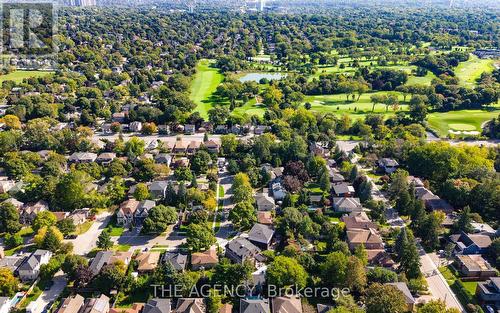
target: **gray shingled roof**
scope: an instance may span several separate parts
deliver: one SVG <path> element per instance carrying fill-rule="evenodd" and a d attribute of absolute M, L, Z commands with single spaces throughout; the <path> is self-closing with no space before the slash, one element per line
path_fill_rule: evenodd
<path fill-rule="evenodd" d="M 170 313 L 171 309 L 171 304 L 170 299 L 153 298 L 153 299 L 148 300 L 143 309 L 143 313 Z"/>
<path fill-rule="evenodd" d="M 274 231 L 271 226 L 262 224 L 256 223 L 249 232 L 249 237 L 248 235 L 249 240 L 258 242 L 265 243 L 267 244 L 272 238 L 274 234 Z"/>
<path fill-rule="evenodd" d="M 179 253 L 173 252 L 168 252 L 166 253 L 165 253 L 162 259 L 162 263 L 170 263 L 175 270 L 180 271 L 185 269 L 186 268 L 187 260 L 187 255 Z"/>
<path fill-rule="evenodd" d="M 248 257 L 253 257 L 253 256 L 261 251 L 258 247 L 253 244 L 248 240 L 244 238 L 236 238 L 231 241 L 227 244 L 226 249 L 228 249 L 243 259 L 243 258 Z"/>
<path fill-rule="evenodd" d="M 91 263 L 89 267 L 93 274 L 96 275 L 98 274 L 104 265 L 108 263 L 110 258 L 112 257 L 113 253 L 112 251 L 99 251 L 94 258 Z"/>
<path fill-rule="evenodd" d="M 240 302 L 240 313 L 270 313 L 270 311 L 268 299 L 241 299 Z"/>
<path fill-rule="evenodd" d="M 34 270 L 39 264 L 43 255 L 47 254 L 45 253 L 50 253 L 49 251 L 45 250 L 38 249 L 30 255 L 26 261 L 19 267 L 19 270 L 28 270 L 26 271 Z"/>

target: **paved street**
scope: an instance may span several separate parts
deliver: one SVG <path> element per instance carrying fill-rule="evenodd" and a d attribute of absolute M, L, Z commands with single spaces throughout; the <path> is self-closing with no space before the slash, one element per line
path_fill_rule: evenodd
<path fill-rule="evenodd" d="M 32 313 L 39 313 L 44 312 L 49 303 L 53 303 L 59 296 L 67 285 L 67 281 L 66 277 L 62 271 L 58 271 L 55 275 L 53 279 L 53 284 L 49 290 L 43 291 L 39 297 L 34 301 L 29 304 L 29 308 L 33 308 Z"/>
<path fill-rule="evenodd" d="M 428 254 L 420 247 L 420 251 L 421 270 L 426 277 L 427 282 L 429 286 L 429 290 L 431 294 L 433 299 L 440 299 L 446 302 L 447 307 L 460 309 L 460 312 L 466 312 L 462 306 L 451 289 L 442 275 L 439 271 L 435 263 L 438 259 L 435 253 Z"/>
<path fill-rule="evenodd" d="M 96 247 L 96 243 L 98 238 L 101 233 L 107 226 L 111 219 L 111 213 L 107 212 L 97 215 L 96 219 L 87 232 L 79 236 L 75 239 L 71 240 L 64 240 L 67 242 L 73 242 L 73 250 L 74 254 L 81 255 L 85 255 L 89 252 Z"/>
<path fill-rule="evenodd" d="M 234 177 L 234 176 L 226 172 L 223 172 L 220 177 L 219 182 L 220 186 L 222 186 L 224 190 L 224 195 L 225 196 L 221 197 L 222 203 L 222 211 L 227 213 L 231 210 L 234 205 L 231 199 L 232 193 L 232 189 L 231 189 Z M 225 247 L 228 241 L 228 239 L 233 230 L 231 221 L 226 220 L 222 220 L 218 231 L 216 235 L 217 242 L 220 247 Z"/>

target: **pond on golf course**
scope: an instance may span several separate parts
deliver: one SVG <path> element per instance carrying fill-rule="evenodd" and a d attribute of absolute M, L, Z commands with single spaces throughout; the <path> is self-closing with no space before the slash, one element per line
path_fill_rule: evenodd
<path fill-rule="evenodd" d="M 279 80 L 286 76 L 285 74 L 277 73 L 261 73 L 258 72 L 254 73 L 248 73 L 239 79 L 240 82 L 253 81 L 258 82 L 262 79 L 264 78 L 268 80 Z"/>

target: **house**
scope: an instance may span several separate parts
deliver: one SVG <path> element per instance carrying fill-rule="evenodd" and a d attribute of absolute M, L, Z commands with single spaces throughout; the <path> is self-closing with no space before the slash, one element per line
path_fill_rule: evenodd
<path fill-rule="evenodd" d="M 279 201 L 284 199 L 286 195 L 286 189 L 282 186 L 281 182 L 280 182 L 277 181 L 269 183 L 271 184 L 270 188 L 272 193 L 272 195 L 275 201 Z"/>
<path fill-rule="evenodd" d="M 418 187 L 424 187 L 424 183 L 423 182 L 420 178 L 413 176 L 408 176 L 407 179 L 407 181 L 409 185 L 413 185 L 415 188 Z"/>
<path fill-rule="evenodd" d="M 268 299 L 255 299 L 251 298 L 253 299 L 240 299 L 240 313 L 270 313 L 269 303 Z"/>
<path fill-rule="evenodd" d="M 446 214 L 451 214 L 454 210 L 453 208 L 447 201 L 436 196 L 438 198 L 427 199 L 429 200 L 424 201 L 425 203 L 426 208 L 431 211 L 441 211 L 445 213 Z"/>
<path fill-rule="evenodd" d="M 56 312 L 59 313 L 76 313 L 83 307 L 84 303 L 84 299 L 81 295 L 77 294 L 75 296 L 71 297 L 65 298 L 60 307 Z"/>
<path fill-rule="evenodd" d="M 270 211 L 274 209 L 276 205 L 275 204 L 275 200 L 266 193 L 259 193 L 255 195 L 255 199 L 258 211 Z"/>
<path fill-rule="evenodd" d="M 189 159 L 186 157 L 175 157 L 174 159 L 173 166 L 174 168 L 183 167 L 188 167 L 189 165 Z"/>
<path fill-rule="evenodd" d="M 185 125 L 184 126 L 184 134 L 189 135 L 193 135 L 195 133 L 196 129 L 195 125 L 191 124 L 187 124 Z"/>
<path fill-rule="evenodd" d="M 0 313 L 9 313 L 13 305 L 11 299 L 8 297 L 0 297 Z"/>
<path fill-rule="evenodd" d="M 236 263 L 242 264 L 246 260 L 252 260 L 263 261 L 263 257 L 261 254 L 260 256 L 261 250 L 246 238 L 239 237 L 230 241 L 226 246 L 225 256 L 231 260 Z"/>
<path fill-rule="evenodd" d="M 345 180 L 344 176 L 339 173 L 336 173 L 332 171 L 329 171 L 330 179 L 331 183 L 336 184 L 344 182 Z"/>
<path fill-rule="evenodd" d="M 230 304 L 230 303 L 226 303 L 222 305 L 219 309 L 218 313 L 232 313 L 233 305 Z"/>
<path fill-rule="evenodd" d="M 56 218 L 57 221 L 60 221 L 68 217 L 70 213 L 68 212 L 58 211 L 56 212 L 52 212 Z"/>
<path fill-rule="evenodd" d="M 112 121 L 114 122 L 121 123 L 125 122 L 125 120 L 126 114 L 123 112 L 117 112 L 112 114 Z"/>
<path fill-rule="evenodd" d="M 13 205 L 19 213 L 21 211 L 24 205 L 24 203 L 14 198 L 9 198 L 2 202 L 7 203 L 9 203 Z"/>
<path fill-rule="evenodd" d="M 264 250 L 270 249 L 269 248 L 272 239 L 274 235 L 274 231 L 272 227 L 268 225 L 260 224 L 256 223 L 249 232 L 248 235 L 248 240 L 258 247 Z"/>
<path fill-rule="evenodd" d="M 71 163 L 90 163 L 95 162 L 97 158 L 97 154 L 88 152 L 75 152 L 69 157 L 68 161 Z"/>
<path fill-rule="evenodd" d="M 149 191 L 155 200 L 156 199 L 162 199 L 165 197 L 165 193 L 168 186 L 168 182 L 166 181 L 153 181 L 149 186 Z"/>
<path fill-rule="evenodd" d="M 342 183 L 331 186 L 335 197 L 349 197 L 353 196 L 355 192 L 354 187 L 344 182 L 342 182 Z"/>
<path fill-rule="evenodd" d="M 257 223 L 258 223 L 266 225 L 272 225 L 273 223 L 272 213 L 269 211 L 260 211 L 258 212 L 257 213 Z"/>
<path fill-rule="evenodd" d="M 406 283 L 402 282 L 397 282 L 395 283 L 390 283 L 386 284 L 389 285 L 393 286 L 401 292 L 404 296 L 407 306 L 407 311 L 409 312 L 413 312 L 414 310 L 415 304 L 416 302 L 409 289 Z"/>
<path fill-rule="evenodd" d="M 220 145 L 216 142 L 212 140 L 209 140 L 205 142 L 204 145 L 209 153 L 218 153 L 220 148 Z"/>
<path fill-rule="evenodd" d="M 275 313 L 302 313 L 302 307 L 300 298 L 296 296 L 289 296 L 291 297 L 286 296 L 284 297 L 277 297 L 272 299 L 272 312 Z"/>
<path fill-rule="evenodd" d="M 171 301 L 170 299 L 158 298 L 154 298 L 149 300 L 148 301 L 144 306 L 142 313 L 170 313 L 171 311 Z"/>
<path fill-rule="evenodd" d="M 162 255 L 158 252 L 142 252 L 144 253 L 139 253 L 135 258 L 135 259 L 138 263 L 137 271 L 140 273 L 149 273 L 153 271 L 158 265 L 160 259 L 160 255 Z"/>
<path fill-rule="evenodd" d="M 204 269 L 208 269 L 213 267 L 218 264 L 218 259 L 217 252 L 215 248 L 216 247 L 211 247 L 211 248 L 203 252 L 199 252 L 193 253 L 191 255 L 191 268 L 194 270 Z"/>
<path fill-rule="evenodd" d="M 0 180 L 0 194 L 5 193 L 6 193 L 10 190 L 15 186 L 15 181 L 11 180 Z"/>
<path fill-rule="evenodd" d="M 84 208 L 82 209 L 78 209 L 73 211 L 68 217 L 68 218 L 72 219 L 74 224 L 77 225 L 79 225 L 85 223 L 89 217 L 90 211 L 88 208 Z"/>
<path fill-rule="evenodd" d="M 94 276 L 98 274 L 105 265 L 110 264 L 111 264 L 111 259 L 113 255 L 113 251 L 99 251 L 93 259 L 89 266 L 90 271 L 92 272 Z"/>
<path fill-rule="evenodd" d="M 142 130 L 143 124 L 141 122 L 137 121 L 134 121 L 129 124 L 129 130 L 132 132 L 140 132 Z"/>
<path fill-rule="evenodd" d="M 177 304 L 175 311 L 177 313 L 205 313 L 206 310 L 203 298 L 182 298 L 178 299 Z"/>
<path fill-rule="evenodd" d="M 333 207 L 336 212 L 348 213 L 357 212 L 362 212 L 363 209 L 359 198 L 343 197 L 333 197 Z"/>
<path fill-rule="evenodd" d="M 170 154 L 166 153 L 159 153 L 159 154 L 155 156 L 155 163 L 160 164 L 166 164 L 169 168 L 172 162 L 172 157 Z"/>
<path fill-rule="evenodd" d="M 483 282 L 479 282 L 476 287 L 476 293 L 475 291 L 476 296 L 481 304 L 490 304 L 498 306 L 500 305 L 500 277 L 492 277 L 488 280 Z"/>
<path fill-rule="evenodd" d="M 473 255 L 456 255 L 456 258 L 455 262 L 459 271 L 463 277 L 467 277 L 484 278 L 497 276 L 495 268 L 490 265 L 481 255 Z"/>
<path fill-rule="evenodd" d="M 456 253 L 465 255 L 472 254 L 486 254 L 488 251 L 488 249 L 492 242 L 491 238 L 489 236 L 478 234 L 467 234 L 463 231 L 458 235 L 453 235 L 450 237 L 451 241 L 455 243 L 456 245 L 455 249 Z"/>
<path fill-rule="evenodd" d="M 345 225 L 346 230 L 364 229 L 367 230 L 372 229 L 376 229 L 378 228 L 376 223 L 372 222 L 364 212 L 355 212 L 348 215 L 342 215 L 341 220 Z"/>
<path fill-rule="evenodd" d="M 383 170 L 386 174 L 391 174 L 396 171 L 399 165 L 397 161 L 393 159 L 389 158 L 380 158 L 378 162 L 379 168 Z"/>
<path fill-rule="evenodd" d="M 187 261 L 187 255 L 175 252 L 167 252 L 163 255 L 162 259 L 162 263 L 170 263 L 171 266 L 177 271 L 183 271 L 186 269 Z"/>
<path fill-rule="evenodd" d="M 17 273 L 17 270 L 21 264 L 23 264 L 27 257 L 26 255 L 23 255 L 19 256 L 5 256 L 1 258 L 0 259 L 0 268 L 6 268 L 10 269 L 13 273 Z"/>
<path fill-rule="evenodd" d="M 84 307 L 79 313 L 108 313 L 110 309 L 110 307 L 109 302 L 110 298 L 103 294 L 98 298 L 92 298 L 86 301 L 86 303 Z"/>
<path fill-rule="evenodd" d="M 40 212 L 49 210 L 49 206 L 47 202 L 43 200 L 39 200 L 38 202 L 25 205 L 22 210 L 20 216 L 20 222 L 24 224 L 31 224 L 34 220 L 37 214 Z"/>
<path fill-rule="evenodd" d="M 324 199 L 323 195 L 319 194 L 310 194 L 308 198 L 309 198 L 310 207 L 313 208 L 322 208 L 324 205 Z"/>
<path fill-rule="evenodd" d="M 125 251 L 116 251 L 111 257 L 109 260 L 109 264 L 122 263 L 126 266 L 128 266 L 129 265 L 131 260 L 132 260 L 133 252 Z"/>
<path fill-rule="evenodd" d="M 472 222 L 471 225 L 473 229 L 473 233 L 476 234 L 480 234 L 484 235 L 491 236 L 491 237 L 496 236 L 498 231 L 494 229 L 489 225 L 485 223 L 480 223 Z"/>
<path fill-rule="evenodd" d="M 347 241 L 348 245 L 351 250 L 355 250 L 357 246 L 363 245 L 367 249 L 384 249 L 384 245 L 382 239 L 375 229 L 363 230 L 365 229 L 355 229 L 353 230 L 349 230 L 345 233 L 347 233 Z"/>
<path fill-rule="evenodd" d="M 133 303 L 131 307 L 129 308 L 110 308 L 109 313 L 141 313 L 142 309 L 143 311 L 144 304 L 142 303 Z"/>
<path fill-rule="evenodd" d="M 97 157 L 96 162 L 102 165 L 109 165 L 116 157 L 116 153 L 108 152 L 104 152 L 106 153 L 102 153 Z"/>
<path fill-rule="evenodd" d="M 371 250 L 366 250 L 367 254 L 368 263 L 373 266 L 380 266 L 386 268 L 392 268 L 394 267 L 396 263 L 395 262 L 392 258 L 390 254 L 383 249 L 369 249 Z"/>
<path fill-rule="evenodd" d="M 32 281 L 38 278 L 40 271 L 41 265 L 48 263 L 52 256 L 52 254 L 50 251 L 38 249 L 31 254 L 19 267 L 17 270 L 19 276 L 22 281 Z"/>
<path fill-rule="evenodd" d="M 117 218 L 117 224 L 122 225 L 127 225 L 133 222 L 134 216 L 134 214 L 138 207 L 140 203 L 140 202 L 134 199 L 129 199 L 120 204 L 120 206 L 116 216 Z"/>
<path fill-rule="evenodd" d="M 183 141 L 181 140 L 177 140 L 175 143 L 175 144 L 172 151 L 177 154 L 182 154 L 186 153 L 187 148 L 187 144 Z"/>
<path fill-rule="evenodd" d="M 426 200 L 439 198 L 438 196 L 434 195 L 431 191 L 426 188 L 422 186 L 423 187 L 415 187 L 415 197 L 420 200 L 422 200 L 425 202 Z"/>
<path fill-rule="evenodd" d="M 217 134 L 227 134 L 228 130 L 228 129 L 226 125 L 216 125 L 215 130 L 214 128 L 214 133 Z"/>
<path fill-rule="evenodd" d="M 156 206 L 156 202 L 152 200 L 143 200 L 142 202 L 141 200 L 134 214 L 133 220 L 135 225 L 142 225 L 142 224 L 149 214 L 149 212 L 152 208 Z"/>
<path fill-rule="evenodd" d="M 254 130 L 254 134 L 257 135 L 261 135 L 265 132 L 271 129 L 270 128 L 269 126 L 262 125 L 259 125 L 255 126 Z"/>
<path fill-rule="evenodd" d="M 334 307 L 330 305 L 321 304 L 317 304 L 316 308 L 318 313 L 326 313 L 333 309 Z"/>
<path fill-rule="evenodd" d="M 188 154 L 192 154 L 196 153 L 196 151 L 200 148 L 201 144 L 200 142 L 196 141 L 191 141 L 188 145 L 186 151 Z"/>

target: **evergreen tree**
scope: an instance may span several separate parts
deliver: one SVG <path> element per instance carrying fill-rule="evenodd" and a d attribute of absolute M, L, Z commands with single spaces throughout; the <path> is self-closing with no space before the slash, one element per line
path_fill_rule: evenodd
<path fill-rule="evenodd" d="M 360 199 L 361 202 L 365 202 L 371 200 L 372 197 L 371 192 L 372 194 L 372 185 L 371 181 L 365 180 L 363 180 L 359 187 L 359 190 L 358 195 Z"/>
<path fill-rule="evenodd" d="M 165 198 L 164 200 L 167 205 L 176 205 L 177 203 L 177 195 L 171 182 L 169 182 L 167 186 L 165 194 Z"/>
<path fill-rule="evenodd" d="M 355 181 L 355 180 L 358 176 L 358 169 L 356 165 L 354 166 L 353 166 L 350 172 L 349 176 L 349 180 L 351 183 Z"/>
<path fill-rule="evenodd" d="M 328 193 L 330 192 L 330 187 L 331 189 L 330 183 L 330 179 L 328 171 L 325 169 L 323 170 L 322 170 L 318 180 L 318 183 L 323 192 Z"/>
<path fill-rule="evenodd" d="M 410 213 L 412 205 L 413 205 L 413 200 L 410 195 L 410 194 L 407 190 L 403 190 L 397 197 L 396 201 L 395 208 L 400 215 L 407 215 Z"/>
<path fill-rule="evenodd" d="M 402 256 L 404 252 L 404 250 L 408 242 L 407 231 L 405 227 L 404 227 L 402 228 L 401 228 L 399 233 L 395 241 L 394 247 L 394 251 L 396 255 L 396 261 L 401 261 Z"/>
<path fill-rule="evenodd" d="M 415 200 L 414 202 L 413 200 L 413 209 L 411 213 L 410 211 L 412 223 L 411 224 L 412 229 L 417 233 L 420 233 L 420 228 L 422 225 L 426 217 L 425 207 L 423 201 L 419 200 Z"/>
<path fill-rule="evenodd" d="M 469 206 L 467 206 L 460 212 L 459 217 L 455 223 L 454 222 L 453 228 L 454 232 L 458 232 L 463 231 L 467 233 L 471 233 L 473 230 L 471 223 L 472 220 L 470 214 L 470 210 Z"/>
<path fill-rule="evenodd" d="M 417 247 L 412 233 L 410 230 L 407 234 L 407 239 L 406 244 L 403 249 L 400 258 L 400 263 L 399 270 L 404 273 L 410 279 L 414 279 L 420 277 L 421 274 L 420 269 L 420 259 Z"/>
<path fill-rule="evenodd" d="M 97 247 L 101 249 L 106 250 L 110 249 L 113 245 L 110 234 L 107 230 L 105 230 L 99 235 L 97 243 Z"/>

